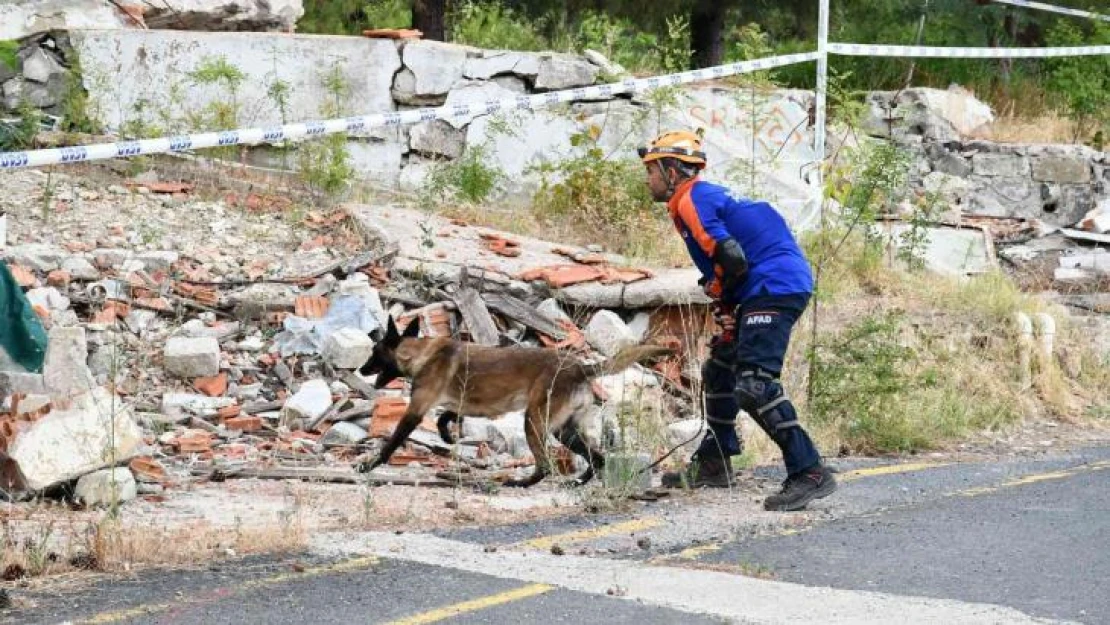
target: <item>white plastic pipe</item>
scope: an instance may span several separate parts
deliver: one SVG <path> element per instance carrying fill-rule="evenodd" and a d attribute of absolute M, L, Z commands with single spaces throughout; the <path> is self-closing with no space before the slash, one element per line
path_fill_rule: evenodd
<path fill-rule="evenodd" d="M 1033 316 L 1039 338 L 1039 365 L 1042 372 L 1049 371 L 1053 363 L 1054 343 L 1054 339 L 1056 332 L 1056 325 L 1053 317 L 1046 313 L 1037 313 Z"/>
<path fill-rule="evenodd" d="M 1034 341 L 1033 334 L 1033 327 L 1032 322 L 1029 316 L 1022 312 L 1015 312 L 1014 317 L 1019 333 L 1018 340 L 1020 375 L 1020 383 L 1022 391 L 1031 387 L 1032 381 L 1031 356 Z"/>

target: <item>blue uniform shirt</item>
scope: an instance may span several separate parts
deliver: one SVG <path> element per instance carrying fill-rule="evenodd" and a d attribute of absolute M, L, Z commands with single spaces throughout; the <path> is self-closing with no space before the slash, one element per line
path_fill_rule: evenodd
<path fill-rule="evenodd" d="M 810 294 L 813 289 L 812 273 L 808 262 L 781 214 L 767 202 L 734 198 L 727 188 L 695 178 L 680 185 L 667 205 L 677 230 L 683 237 L 692 259 L 706 279 L 712 281 L 709 291 L 726 303 L 737 304 L 762 295 Z M 717 242 L 729 239 L 737 240 L 747 258 L 748 272 L 746 279 L 731 293 L 719 293 L 720 277 L 724 271 L 712 261 Z"/>

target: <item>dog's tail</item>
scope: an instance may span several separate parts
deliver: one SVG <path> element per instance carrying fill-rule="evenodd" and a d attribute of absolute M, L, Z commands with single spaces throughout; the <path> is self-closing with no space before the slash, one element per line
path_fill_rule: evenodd
<path fill-rule="evenodd" d="M 636 345 L 622 348 L 611 359 L 595 364 L 582 364 L 582 371 L 588 379 L 617 373 L 639 362 L 650 359 L 674 354 L 674 350 L 668 347 L 655 345 Z"/>

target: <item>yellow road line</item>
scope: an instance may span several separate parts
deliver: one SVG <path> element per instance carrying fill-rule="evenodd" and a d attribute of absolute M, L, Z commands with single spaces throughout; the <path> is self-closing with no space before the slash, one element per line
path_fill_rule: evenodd
<path fill-rule="evenodd" d="M 956 492 L 958 496 L 971 497 L 999 492 L 1003 489 L 1049 481 L 1063 479 L 1081 474 L 1110 468 L 1110 461 L 1099 461 L 1070 469 L 1030 475 L 1017 478 L 1007 481 L 995 486 L 978 487 Z"/>
<path fill-rule="evenodd" d="M 709 544 L 701 545 L 688 548 L 681 551 L 674 557 L 681 559 L 695 559 L 702 555 L 719 551 L 723 545 L 711 543 Z"/>
<path fill-rule="evenodd" d="M 908 463 L 859 469 L 846 472 L 837 476 L 838 481 L 846 482 L 865 477 L 902 473 L 924 470 L 947 466 L 949 466 L 953 463 Z"/>
<path fill-rule="evenodd" d="M 508 591 L 487 596 L 439 608 L 419 614 L 390 622 L 386 625 L 420 625 L 440 621 L 466 613 L 478 611 L 539 595 L 554 590 L 554 586 L 542 584 L 531 584 Z"/>
<path fill-rule="evenodd" d="M 573 543 L 623 533 L 628 533 L 645 530 L 661 525 L 663 521 L 658 518 L 650 517 L 644 519 L 640 519 L 604 525 L 598 527 L 533 539 L 519 543 L 519 545 L 541 550 L 546 550 L 557 544 Z"/>
<path fill-rule="evenodd" d="M 246 591 L 259 588 L 331 573 L 337 573 L 367 569 L 379 562 L 378 557 L 363 557 L 331 564 L 307 568 L 301 572 L 283 573 L 260 579 L 247 581 L 229 588 L 225 596 L 241 594 Z M 122 610 L 101 613 L 75 622 L 90 625 L 100 625 L 118 622 L 146 615 L 168 611 L 174 608 L 206 601 L 210 598 L 194 595 L 174 602 L 142 605 Z"/>

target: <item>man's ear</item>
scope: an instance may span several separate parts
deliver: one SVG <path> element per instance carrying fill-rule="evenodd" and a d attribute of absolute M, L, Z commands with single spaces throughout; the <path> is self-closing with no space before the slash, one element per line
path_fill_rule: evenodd
<path fill-rule="evenodd" d="M 406 327 L 403 333 L 402 338 L 415 338 L 419 335 L 420 324 L 419 319 L 414 319 Z"/>

